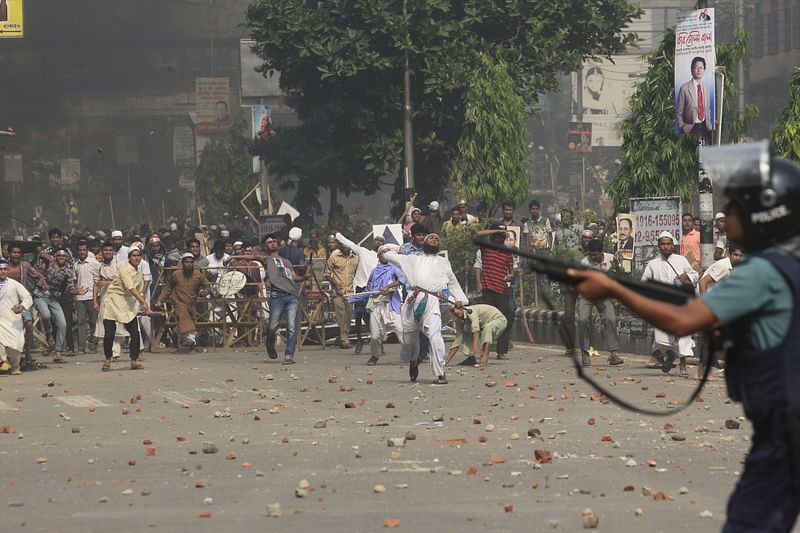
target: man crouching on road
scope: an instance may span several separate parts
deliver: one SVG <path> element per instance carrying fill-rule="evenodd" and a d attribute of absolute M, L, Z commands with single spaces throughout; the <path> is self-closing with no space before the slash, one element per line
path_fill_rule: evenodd
<path fill-rule="evenodd" d="M 455 316 L 455 327 L 456 333 L 454 341 L 447 356 L 445 363 L 447 366 L 463 343 L 463 351 L 466 356 L 480 355 L 479 368 L 484 369 L 488 366 L 489 354 L 492 346 L 507 328 L 507 321 L 505 317 L 497 308 L 487 304 L 478 304 L 462 307 L 452 305 L 452 311 Z"/>

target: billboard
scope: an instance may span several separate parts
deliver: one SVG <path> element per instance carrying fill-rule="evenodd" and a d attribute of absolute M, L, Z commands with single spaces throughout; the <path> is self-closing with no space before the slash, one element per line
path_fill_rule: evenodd
<path fill-rule="evenodd" d="M 570 152 L 578 152 L 582 153 L 587 152 L 591 152 L 592 146 L 592 124 L 587 122 L 571 122 L 568 124 L 567 137 L 567 150 Z"/>
<path fill-rule="evenodd" d="M 196 126 L 198 135 L 220 134 L 229 131 L 232 125 L 232 120 L 230 114 L 230 87 L 229 78 L 225 77 L 217 78 L 195 78 L 195 98 Z"/>
<path fill-rule="evenodd" d="M 577 90 L 581 90 L 580 109 L 575 101 L 575 114 L 581 116 L 583 121 L 592 124 L 592 145 L 596 147 L 613 147 L 622 145 L 621 123 L 629 114 L 629 100 L 635 89 L 635 85 L 647 70 L 645 62 L 640 56 L 614 56 L 613 61 L 596 61 L 584 63 L 581 88 L 576 87 L 572 92 L 577 95 Z"/>
<path fill-rule="evenodd" d="M 24 0 L 0 0 L 0 38 L 20 38 L 24 37 L 23 6 Z"/>
<path fill-rule="evenodd" d="M 666 231 L 672 234 L 676 248 L 680 243 L 682 234 L 681 227 L 681 201 L 679 197 L 665 197 L 661 198 L 630 198 L 630 210 L 634 218 L 634 260 L 637 265 L 643 266 L 657 253 L 658 236 L 661 232 Z"/>
<path fill-rule="evenodd" d="M 264 105 L 256 105 L 252 107 L 252 130 L 255 139 L 266 139 L 275 135 L 275 130 L 272 121 L 272 106 Z"/>
<path fill-rule="evenodd" d="M 701 142 L 705 139 L 706 133 L 714 131 L 716 115 L 715 68 L 716 64 L 715 49 L 714 8 L 707 8 L 677 14 L 674 80 L 675 126 L 676 134 L 696 133 L 701 136 Z"/>
<path fill-rule="evenodd" d="M 10 183 L 21 183 L 23 180 L 23 158 L 22 154 L 6 154 L 3 156 L 4 162 L 4 168 L 5 182 Z"/>
<path fill-rule="evenodd" d="M 196 163 L 195 156 L 195 141 L 193 132 L 191 127 L 185 126 L 178 126 L 173 128 L 173 163 L 176 168 L 194 168 Z"/>
<path fill-rule="evenodd" d="M 76 187 L 80 182 L 81 164 L 80 159 L 72 158 L 65 158 L 60 160 L 60 183 L 62 187 Z"/>
<path fill-rule="evenodd" d="M 261 72 L 257 72 L 256 69 L 261 67 L 264 62 L 252 49 L 255 44 L 255 40 L 243 39 L 240 42 L 241 93 L 242 98 L 259 98 L 278 97 L 283 95 L 279 85 L 280 75 L 277 71 L 270 75 L 264 76 Z"/>

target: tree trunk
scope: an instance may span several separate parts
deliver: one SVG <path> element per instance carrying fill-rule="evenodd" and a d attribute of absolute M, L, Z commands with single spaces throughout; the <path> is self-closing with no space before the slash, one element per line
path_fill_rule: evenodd
<path fill-rule="evenodd" d="M 330 198 L 330 202 L 328 214 L 329 220 L 335 216 L 338 210 L 338 187 L 332 184 L 329 188 Z"/>

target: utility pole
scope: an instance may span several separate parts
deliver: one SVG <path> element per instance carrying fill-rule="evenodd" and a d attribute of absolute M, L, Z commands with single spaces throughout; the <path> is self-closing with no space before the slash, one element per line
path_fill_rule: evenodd
<path fill-rule="evenodd" d="M 703 169 L 700 157 L 700 146 L 713 143 L 711 132 L 703 134 L 698 134 L 698 185 L 699 215 L 701 220 L 700 231 L 700 247 L 701 251 L 700 264 L 703 270 L 707 269 L 714 261 L 714 243 L 713 218 L 714 214 L 713 197 L 713 186 L 710 178 Z M 708 7 L 708 0 L 697 0 L 697 9 L 704 9 Z M 724 87 L 722 83 L 718 88 L 717 98 L 721 98 Z M 720 132 L 716 132 L 717 138 L 721 139 Z M 721 122 L 716 126 L 721 127 Z"/>
<path fill-rule="evenodd" d="M 405 199 L 410 200 L 415 185 L 414 170 L 414 157 L 413 134 L 411 93 L 411 75 L 409 63 L 410 31 L 410 25 L 406 23 L 406 43 L 404 57 L 404 177 Z M 403 0 L 403 17 L 407 20 L 407 0 Z"/>

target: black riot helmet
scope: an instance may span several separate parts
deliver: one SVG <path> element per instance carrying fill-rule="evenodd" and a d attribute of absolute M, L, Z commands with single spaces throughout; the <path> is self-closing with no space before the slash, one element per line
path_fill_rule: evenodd
<path fill-rule="evenodd" d="M 749 251 L 757 251 L 781 242 L 800 233 L 800 167 L 788 160 L 771 157 L 769 143 L 765 141 L 760 143 L 727 145 L 700 149 L 702 164 L 712 179 L 715 186 L 720 186 L 728 199 L 740 212 L 744 235 L 742 244 Z"/>

